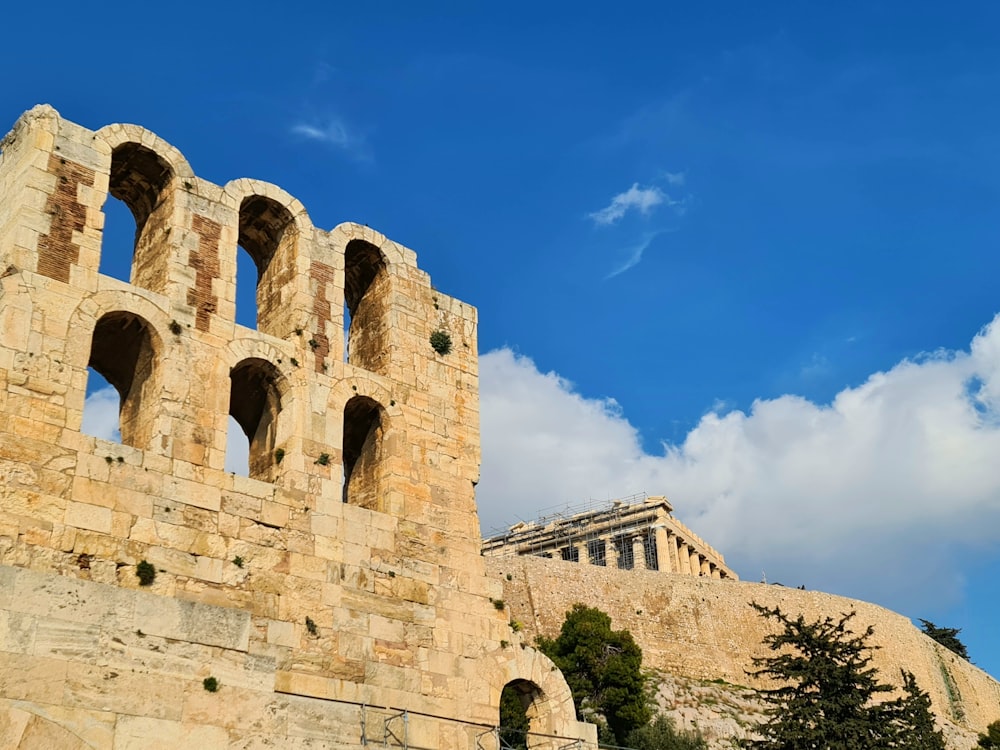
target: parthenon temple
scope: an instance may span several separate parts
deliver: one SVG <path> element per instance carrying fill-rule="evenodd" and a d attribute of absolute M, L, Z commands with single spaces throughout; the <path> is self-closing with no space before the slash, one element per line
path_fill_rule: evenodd
<path fill-rule="evenodd" d="M 599 506 L 545 516 L 532 523 L 521 522 L 484 540 L 482 549 L 484 556 L 530 555 L 625 569 L 642 569 L 721 579 L 738 580 L 738 576 L 726 565 L 723 555 L 705 542 L 671 514 L 674 509 L 666 497 L 640 494 Z"/>

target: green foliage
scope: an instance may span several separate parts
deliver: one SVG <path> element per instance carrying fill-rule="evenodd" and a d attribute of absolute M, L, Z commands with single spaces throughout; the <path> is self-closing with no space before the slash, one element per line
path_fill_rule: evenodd
<path fill-rule="evenodd" d="M 884 707 L 894 734 L 892 747 L 901 750 L 946 750 L 943 735 L 935 726 L 929 695 L 920 689 L 913 674 L 905 670 L 901 670 L 905 696 L 894 701 Z"/>
<path fill-rule="evenodd" d="M 452 349 L 452 341 L 450 336 L 445 330 L 437 330 L 432 333 L 430 337 L 430 343 L 432 347 L 438 354 L 447 355 Z"/>
<path fill-rule="evenodd" d="M 780 610 L 751 603 L 760 616 L 779 623 L 781 631 L 765 636 L 764 643 L 774 654 L 753 659 L 758 670 L 750 674 L 782 683 L 780 687 L 761 691 L 762 698 L 768 704 L 767 719 L 755 728 L 760 739 L 743 741 L 742 747 L 760 750 L 793 750 L 799 748 L 822 748 L 826 750 L 884 750 L 889 747 L 904 750 L 944 750 L 943 736 L 935 728 L 928 695 L 920 690 L 912 673 L 902 672 L 904 697 L 876 703 L 877 694 L 892 691 L 893 687 L 879 682 L 877 670 L 872 667 L 869 640 L 873 633 L 871 625 L 859 634 L 848 629 L 855 612 L 842 615 L 839 619 L 828 617 L 808 623 L 802 615 L 792 618 Z"/>
<path fill-rule="evenodd" d="M 243 568 L 244 560 L 241 556 L 238 555 L 233 558 L 233 564 L 239 568 Z"/>
<path fill-rule="evenodd" d="M 306 628 L 310 635 L 316 636 L 318 633 L 318 628 L 315 622 L 307 615 L 305 619 L 305 624 Z"/>
<path fill-rule="evenodd" d="M 526 713 L 526 701 L 521 692 L 512 685 L 508 684 L 501 693 L 500 706 L 500 736 L 504 747 L 508 747 L 514 750 L 527 750 L 526 735 L 529 729 L 529 720 Z"/>
<path fill-rule="evenodd" d="M 140 586 L 149 586 L 154 582 L 156 575 L 156 568 L 146 560 L 143 560 L 136 565 L 136 574 L 139 579 Z"/>
<path fill-rule="evenodd" d="M 597 722 L 602 737 L 622 746 L 630 730 L 649 724 L 652 714 L 645 688 L 645 679 L 641 671 L 642 651 L 627 630 L 612 631 L 610 616 L 598 609 L 576 603 L 567 614 L 557 639 L 538 638 L 538 646 L 562 672 L 571 690 L 579 719 Z"/>
<path fill-rule="evenodd" d="M 327 453 L 321 453 L 314 463 L 323 466 L 327 466 L 330 462 L 330 455 Z"/>
<path fill-rule="evenodd" d="M 670 718 L 662 714 L 658 714 L 654 720 L 648 725 L 634 729 L 627 735 L 625 742 L 627 746 L 636 750 L 707 750 L 708 746 L 706 741 L 698 732 L 678 731 Z"/>
<path fill-rule="evenodd" d="M 986 734 L 980 734 L 978 738 L 978 747 L 990 750 L 1000 750 L 1000 719 L 988 725 Z"/>
<path fill-rule="evenodd" d="M 939 627 L 929 621 L 921 618 L 922 627 L 922 631 L 931 638 L 964 659 L 970 660 L 965 645 L 959 640 L 957 636 L 962 629 Z"/>
<path fill-rule="evenodd" d="M 217 692 L 220 686 L 218 680 L 214 677 L 210 676 L 203 680 L 203 688 L 208 692 L 214 693 Z"/>

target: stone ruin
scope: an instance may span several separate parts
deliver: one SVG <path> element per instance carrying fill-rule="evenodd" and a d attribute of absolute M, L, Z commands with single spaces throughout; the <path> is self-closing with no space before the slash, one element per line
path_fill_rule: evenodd
<path fill-rule="evenodd" d="M 643 494 L 581 509 L 573 509 L 545 516 L 531 523 L 520 522 L 483 540 L 483 554 L 491 558 L 513 555 L 552 558 L 623 570 L 649 570 L 712 578 L 738 580 L 736 573 L 726 565 L 723 555 L 705 542 L 672 514 L 673 507 L 665 497 Z"/>
<path fill-rule="evenodd" d="M 239 178 L 221 187 L 197 177 L 179 151 L 141 126 L 117 124 L 92 131 L 41 105 L 24 114 L 0 145 L 0 746 L 7 748 L 360 748 L 368 746 L 493 750 L 501 690 L 514 685 L 529 711 L 534 748 L 595 747 L 594 726 L 578 722 L 562 674 L 511 629 L 500 582 L 485 575 L 474 494 L 480 459 L 475 308 L 434 290 L 411 250 L 353 222 L 319 230 L 299 201 L 268 182 Z M 89 372 L 101 374 L 120 393 L 120 444 L 81 432 Z M 256 331 L 235 322 L 237 252 L 243 247 L 258 268 Z M 134 248 L 106 246 L 102 238 L 108 196 L 127 204 L 136 222 Z M 230 416 L 249 441 L 249 477 L 226 472 L 224 466 Z M 100 273 L 102 252 L 132 255 L 130 284 Z M 140 581 L 136 567 L 142 562 L 156 577 Z"/>

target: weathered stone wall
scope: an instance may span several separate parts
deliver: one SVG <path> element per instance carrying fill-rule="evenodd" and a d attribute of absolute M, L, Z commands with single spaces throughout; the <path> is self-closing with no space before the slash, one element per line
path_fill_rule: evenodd
<path fill-rule="evenodd" d="M 626 571 L 530 557 L 487 558 L 487 569 L 503 584 L 505 605 L 511 619 L 523 624 L 526 642 L 532 642 L 535 634 L 556 635 L 568 610 L 578 601 L 609 613 L 616 629 L 628 629 L 642 648 L 646 667 L 704 681 L 716 680 L 755 688 L 764 686 L 746 672 L 752 669 L 752 658 L 768 653 L 761 645 L 768 624 L 748 606 L 753 601 L 812 619 L 856 611 L 855 627 L 874 626 L 874 663 L 885 682 L 900 684 L 899 671 L 903 667 L 914 674 L 920 686 L 930 694 L 937 717 L 947 724 L 953 746 L 965 750 L 975 743 L 975 734 L 1000 717 L 1000 682 L 925 636 L 905 617 L 875 605 L 828 594 L 755 583 L 716 580 L 638 570 Z"/>
<path fill-rule="evenodd" d="M 380 706 L 385 716 L 406 711 L 410 747 L 472 748 L 475 734 L 497 723 L 500 691 L 514 679 L 535 685 L 536 729 L 568 737 L 593 737 L 593 728 L 576 723 L 566 683 L 535 651 L 510 648 L 508 618 L 491 603 L 502 587 L 484 575 L 473 489 L 480 463 L 475 309 L 433 290 L 414 253 L 366 227 L 346 223 L 329 232 L 315 228 L 301 204 L 275 186 L 245 178 L 220 187 L 197 178 L 178 150 L 136 125 L 112 125 L 95 132 L 69 122 L 47 106 L 27 112 L 0 146 L 0 567 L 0 747 L 270 747 L 353 748 L 361 743 L 363 715 L 370 739 L 383 739 L 385 722 L 363 706 Z M 101 253 L 129 250 L 103 247 L 104 204 L 110 194 L 126 202 L 138 222 L 130 284 L 99 274 Z M 122 445 L 80 432 L 89 365 L 102 373 L 122 395 Z M 248 250 L 259 268 L 257 331 L 235 323 L 235 273 L 238 245 Z M 224 460 L 230 414 L 250 437 L 250 478 L 226 473 Z M 145 559 L 159 571 L 152 585 L 140 589 L 135 565 Z M 447 356 L 429 346 L 430 333 L 444 329 L 454 342 Z M 347 362 L 343 355 L 345 301 L 355 308 Z M 223 684 L 214 695 L 200 686 L 210 674 Z"/>

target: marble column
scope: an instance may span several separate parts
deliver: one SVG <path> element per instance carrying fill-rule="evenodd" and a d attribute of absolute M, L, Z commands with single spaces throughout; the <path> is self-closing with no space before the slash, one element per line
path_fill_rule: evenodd
<path fill-rule="evenodd" d="M 696 576 L 700 575 L 700 557 L 698 553 L 694 548 L 689 546 L 689 563 L 691 575 Z"/>
<path fill-rule="evenodd" d="M 633 560 L 633 568 L 639 570 L 643 570 L 647 569 L 646 558 L 642 535 L 638 534 L 631 538 L 631 544 Z"/>
<path fill-rule="evenodd" d="M 661 525 L 653 526 L 653 537 L 655 545 L 658 567 L 661 572 L 671 572 L 674 570 L 669 548 L 670 541 L 668 532 L 665 527 Z"/>

